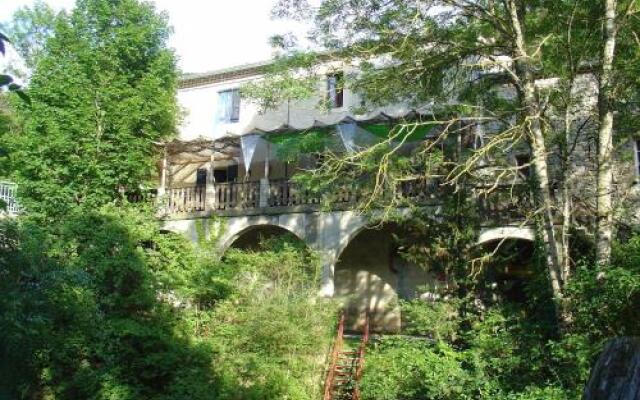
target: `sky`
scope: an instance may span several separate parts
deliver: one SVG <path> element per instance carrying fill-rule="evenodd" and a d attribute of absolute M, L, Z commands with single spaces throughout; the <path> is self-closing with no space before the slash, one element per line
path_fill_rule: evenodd
<path fill-rule="evenodd" d="M 270 19 L 270 11 L 276 0 L 150 0 L 157 8 L 168 12 L 170 23 L 175 30 L 169 44 L 175 49 L 179 59 L 179 66 L 183 72 L 202 72 L 270 59 L 272 52 L 267 40 L 271 35 L 291 32 L 302 33 L 306 30 L 303 25 L 287 21 Z M 32 5 L 35 0 L 0 0 L 0 21 L 7 21 L 18 7 Z M 75 0 L 44 0 L 55 9 L 72 9 Z"/>

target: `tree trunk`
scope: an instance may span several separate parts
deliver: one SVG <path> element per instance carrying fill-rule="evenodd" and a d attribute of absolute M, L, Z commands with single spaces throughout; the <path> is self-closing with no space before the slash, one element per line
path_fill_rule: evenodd
<path fill-rule="evenodd" d="M 600 266 L 608 264 L 610 260 L 613 235 L 613 125 L 613 110 L 612 103 L 613 99 L 612 74 L 616 37 L 616 16 L 617 0 L 605 0 L 604 43 L 598 98 L 599 118 L 597 189 L 597 227 L 596 244 L 597 262 Z"/>
<path fill-rule="evenodd" d="M 508 1 L 512 27 L 514 32 L 516 73 L 519 80 L 519 88 L 524 108 L 524 119 L 529 134 L 533 157 L 533 165 L 537 180 L 539 204 L 542 210 L 542 232 L 546 255 L 546 261 L 555 303 L 558 320 L 562 326 L 566 318 L 564 310 L 562 271 L 560 251 L 561 247 L 558 240 L 554 224 L 554 205 L 551 191 L 546 146 L 540 120 L 540 111 L 536 97 L 535 79 L 531 70 L 530 59 L 525 46 L 524 36 L 520 21 L 522 17 L 518 15 L 518 8 L 515 0 Z"/>
<path fill-rule="evenodd" d="M 584 390 L 583 400 L 640 400 L 640 338 L 616 338 L 606 344 L 598 360 L 592 369 L 589 380 Z"/>

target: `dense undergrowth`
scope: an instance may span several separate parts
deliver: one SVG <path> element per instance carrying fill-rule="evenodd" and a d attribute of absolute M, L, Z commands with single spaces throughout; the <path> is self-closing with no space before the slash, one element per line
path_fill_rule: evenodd
<path fill-rule="evenodd" d="M 16 222 L 3 222 L 0 262 L 0 399 L 319 399 L 326 357 L 334 333 L 337 305 L 316 297 L 318 284 L 318 258 L 294 238 L 266 239 L 256 251 L 229 249 L 221 260 L 215 253 L 213 243 L 203 242 L 198 249 L 178 235 L 162 234 L 151 212 L 133 206 L 107 206 L 97 210 L 78 209 L 57 226 L 43 225 L 41 220 L 24 218 Z M 596 354 L 608 338 L 619 335 L 639 335 L 640 267 L 640 236 L 616 247 L 613 265 L 600 275 L 586 263 L 577 269 L 569 295 L 572 323 L 561 332 L 556 325 L 545 274 L 542 270 L 534 272 L 525 287 L 526 301 L 514 301 L 495 293 L 483 297 L 471 291 L 462 296 L 446 296 L 437 302 L 411 301 L 402 303 L 404 336 L 384 336 L 370 345 L 362 385 L 363 399 L 578 399 Z"/>
<path fill-rule="evenodd" d="M 640 336 L 640 310 L 637 306 L 640 302 L 640 237 L 636 236 L 627 242 L 616 244 L 612 265 L 603 271 L 585 263 L 578 267 L 570 286 L 568 306 L 573 320 L 561 332 L 556 325 L 544 270 L 538 271 L 525 287 L 526 301 L 520 302 L 503 299 L 478 307 L 477 297 L 427 303 L 420 301 L 404 302 L 402 306 L 405 322 L 405 332 L 417 337 L 384 337 L 371 345 L 362 384 L 363 398 L 381 400 L 438 399 L 502 399 L 535 400 L 580 399 L 590 368 L 606 340 L 618 336 Z"/>
<path fill-rule="evenodd" d="M 2 226 L 4 242 L 0 254 L 0 399 L 315 399 L 319 397 L 324 361 L 335 322 L 335 309 L 331 303 L 316 301 L 317 259 L 305 247 L 288 239 L 266 241 L 259 252 L 230 250 L 221 262 L 211 249 L 214 244 L 205 244 L 199 251 L 180 236 L 161 233 L 151 213 L 132 207 L 107 206 L 97 210 L 78 209 L 57 226 L 42 226 L 41 221 L 25 219 Z"/>

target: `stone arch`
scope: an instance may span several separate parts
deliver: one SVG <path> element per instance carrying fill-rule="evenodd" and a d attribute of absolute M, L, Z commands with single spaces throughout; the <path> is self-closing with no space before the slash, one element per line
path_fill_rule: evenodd
<path fill-rule="evenodd" d="M 355 225 L 349 227 L 342 233 L 340 241 L 338 245 L 335 250 L 335 262 L 338 261 L 345 250 L 353 241 L 356 237 L 369 228 L 367 223 L 363 222 L 363 223 Z"/>
<path fill-rule="evenodd" d="M 485 295 L 490 295 L 494 300 L 498 298 L 519 303 L 524 303 L 528 301 L 526 287 L 536 273 L 534 263 L 535 246 L 533 229 L 529 232 L 523 231 L 515 231 L 508 235 L 495 233 L 486 236 L 482 242 L 477 244 L 493 255 L 484 270 L 484 279 L 492 283 L 486 287 Z"/>
<path fill-rule="evenodd" d="M 503 226 L 505 227 L 500 227 L 486 228 L 482 229 L 478 238 L 477 243 L 479 245 L 488 244 L 486 243 L 507 239 L 511 239 L 535 242 L 535 231 L 533 228 L 529 227 Z"/>
<path fill-rule="evenodd" d="M 225 235 L 224 240 L 221 240 L 219 247 L 221 254 L 233 246 L 238 243 L 238 241 L 247 235 L 254 233 L 258 234 L 263 233 L 270 235 L 282 233 L 283 234 L 289 234 L 306 243 L 306 241 L 295 232 L 283 226 L 266 223 L 256 224 L 246 226 L 229 234 Z"/>
<path fill-rule="evenodd" d="M 391 235 L 396 229 L 394 225 L 387 225 L 379 228 L 371 227 L 366 224 L 360 224 L 345 232 L 344 239 L 341 244 L 336 250 L 336 260 L 334 272 L 334 295 L 343 302 L 347 316 L 347 328 L 358 331 L 362 326 L 365 315 L 369 313 L 373 329 L 377 331 L 388 331 L 392 332 L 400 330 L 400 313 L 398 299 L 398 277 L 395 271 L 397 251 Z"/>
<path fill-rule="evenodd" d="M 281 229 L 290 233 L 308 245 L 305 229 L 306 223 L 305 218 L 305 214 L 287 214 L 285 215 L 263 216 L 229 217 L 221 221 L 221 235 L 218 240 L 218 248 L 222 254 L 242 235 L 253 229 L 267 228 L 271 227 Z"/>

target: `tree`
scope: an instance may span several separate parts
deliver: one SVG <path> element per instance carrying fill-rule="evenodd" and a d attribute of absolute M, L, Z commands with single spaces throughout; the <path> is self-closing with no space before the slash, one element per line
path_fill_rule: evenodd
<path fill-rule="evenodd" d="M 576 261 L 571 258 L 572 233 L 581 226 L 593 232 L 597 226 L 607 231 L 599 245 L 605 249 L 611 248 L 613 213 L 611 178 L 614 154 L 609 123 L 598 116 L 615 112 L 625 116 L 626 130 L 617 134 L 619 143 L 635 128 L 637 80 L 631 72 L 637 61 L 635 2 L 617 5 L 626 11 L 613 28 L 624 28 L 627 44 L 618 59 L 602 62 L 605 47 L 613 51 L 603 35 L 609 25 L 601 23 L 605 2 L 589 0 L 539 1 L 508 0 L 504 1 L 431 0 L 389 1 L 365 0 L 354 1 L 324 0 L 316 9 L 304 0 L 281 0 L 273 11 L 275 16 L 289 18 L 308 18 L 314 23 L 310 38 L 324 51 L 317 55 L 316 64 L 329 60 L 355 65 L 357 72 L 347 77 L 345 85 L 363 97 L 368 108 L 401 101 L 418 109 L 428 105 L 433 116 L 397 121 L 388 141 L 352 154 L 328 156 L 329 163 L 313 173 L 315 186 L 325 181 L 332 185 L 346 184 L 347 180 L 371 176 L 369 195 L 364 197 L 364 208 L 395 205 L 395 187 L 401 182 L 418 178 L 433 178 L 433 155 L 433 149 L 452 142 L 463 143 L 455 157 L 438 160 L 448 166 L 442 184 L 459 186 L 461 178 L 489 188 L 484 194 L 501 185 L 519 181 L 519 172 L 530 166 L 534 173 L 530 182 L 536 205 L 527 213 L 527 222 L 535 221 L 545 253 L 548 273 L 561 320 L 569 320 L 564 309 L 564 292 Z M 267 75 L 266 84 L 250 85 L 245 92 L 265 107 L 288 98 L 295 100 L 309 90 L 309 78 L 319 73 L 309 60 L 311 56 L 284 48 L 293 57 L 281 57 Z M 413 162 L 423 161 L 423 168 L 397 168 L 402 162 L 397 144 L 434 123 L 430 138 L 413 154 Z M 587 144 L 596 134 L 600 127 L 603 156 L 590 157 Z M 530 161 L 518 165 L 512 160 L 514 152 L 530 153 Z M 584 170 L 600 171 L 602 189 L 598 189 L 597 176 Z M 473 135 L 482 146 L 464 146 Z M 603 77 L 605 64 L 619 71 Z M 300 80 L 299 90 L 292 90 L 294 78 Z M 290 40 L 273 40 L 277 45 L 295 42 Z"/>
<path fill-rule="evenodd" d="M 26 67 L 30 69 L 34 69 L 38 58 L 45 48 L 46 42 L 53 34 L 57 22 L 63 18 L 62 14 L 58 13 L 46 3 L 39 0 L 31 7 L 25 6 L 17 10 L 10 21 L 3 25 L 3 30 L 11 37 L 15 49 L 25 62 Z M 19 71 L 24 74 L 28 71 Z"/>
<path fill-rule="evenodd" d="M 598 160 L 597 195 L 597 233 L 596 240 L 597 262 L 601 267 L 610 264 L 611 258 L 612 244 L 615 239 L 615 230 L 620 208 L 619 190 L 614 179 L 616 172 L 616 145 L 626 142 L 629 136 L 634 136 L 638 129 L 637 96 L 637 74 L 632 72 L 638 65 L 638 52 L 637 33 L 639 28 L 636 16 L 640 11 L 638 4 L 634 1 L 604 0 L 601 7 L 602 21 L 602 38 L 599 48 L 601 53 L 599 57 L 600 62 L 599 81 L 598 112 L 599 125 L 598 138 L 599 151 Z"/>
<path fill-rule="evenodd" d="M 174 134 L 177 111 L 175 100 L 176 78 L 175 57 L 166 44 L 170 32 L 165 15 L 157 14 L 151 5 L 133 0 L 80 0 L 70 15 L 60 17 L 38 58 L 29 86 L 31 106 L 18 106 L 18 114 L 24 126 L 24 133 L 9 138 L 10 164 L 14 179 L 19 183 L 23 204 L 32 214 L 41 212 L 47 215 L 62 215 L 75 205 L 95 206 L 117 199 L 123 191 L 136 189 L 153 175 L 156 152 L 154 143 Z"/>
<path fill-rule="evenodd" d="M 517 181 L 518 172 L 530 166 L 534 173 L 531 182 L 536 206 L 528 215 L 529 221 L 536 221 L 545 252 L 547 268 L 560 320 L 568 319 L 564 311 L 564 289 L 570 277 L 572 262 L 569 251 L 572 232 L 578 224 L 590 223 L 575 216 L 576 209 L 591 209 L 599 195 L 589 195 L 576 179 L 579 164 L 585 162 L 586 156 L 579 143 L 586 141 L 597 126 L 596 111 L 585 98 L 596 96 L 598 88 L 588 77 L 599 75 L 592 66 L 598 64 L 604 42 L 593 27 L 599 25 L 603 9 L 600 3 L 585 0 L 535 1 L 507 0 L 503 1 L 433 0 L 388 1 L 368 0 L 351 1 L 325 0 L 315 9 L 305 0 L 281 0 L 274 10 L 276 16 L 293 18 L 308 17 L 314 24 L 311 37 L 324 51 L 316 60 L 339 60 L 357 65 L 358 72 L 349 76 L 345 84 L 365 98 L 368 107 L 400 102 L 419 108 L 429 103 L 433 120 L 416 119 L 398 122 L 388 142 L 359 153 L 333 157 L 333 167 L 325 167 L 322 178 L 334 182 L 342 176 L 354 176 L 341 171 L 356 170 L 369 158 L 373 178 L 371 196 L 392 192 L 396 183 L 422 175 L 429 179 L 429 165 L 400 172 L 389 165 L 399 160 L 388 155 L 399 150 L 392 142 L 400 142 L 428 123 L 441 125 L 435 139 L 426 142 L 417 153 L 422 160 L 428 160 L 427 154 L 448 141 L 466 142 L 465 136 L 481 136 L 482 147 L 462 149 L 457 158 L 448 160 L 449 169 L 443 184 L 456 185 L 466 176 L 491 188 Z M 267 75 L 267 82 L 283 82 L 287 84 L 248 88 L 248 96 L 260 99 L 282 99 L 289 93 L 297 95 L 304 91 L 294 91 L 287 76 L 307 77 L 317 72 L 296 53 L 288 70 L 281 67 Z M 510 155 L 514 150 L 531 153 L 531 161 L 523 165 L 515 165 Z M 595 176 L 588 176 L 590 187 L 596 188 Z M 369 195 L 366 204 L 375 204 Z"/>

